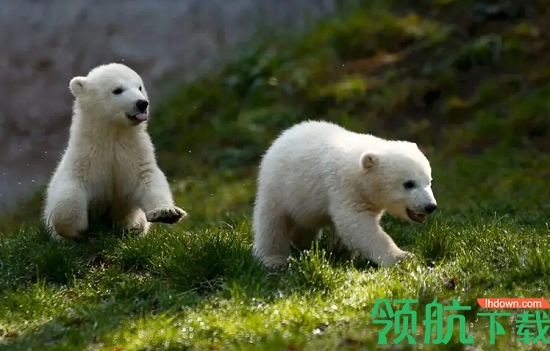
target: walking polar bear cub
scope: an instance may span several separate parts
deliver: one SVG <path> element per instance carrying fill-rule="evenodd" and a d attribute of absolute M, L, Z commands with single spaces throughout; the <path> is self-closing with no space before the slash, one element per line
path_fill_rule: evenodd
<path fill-rule="evenodd" d="M 323 226 L 333 223 L 338 240 L 353 252 L 371 260 L 381 266 L 390 266 L 407 257 L 409 253 L 400 249 L 379 224 L 381 216 L 386 212 L 410 221 L 423 222 L 426 215 L 436 211 L 437 205 L 431 187 L 431 170 L 430 163 L 414 142 L 386 140 L 371 135 L 355 133 L 329 122 L 307 121 L 298 124 L 283 132 L 273 143 L 262 158 L 257 181 L 257 192 L 253 211 L 254 253 L 266 266 L 284 265 L 289 255 L 291 243 L 301 249 L 309 248 L 312 241 L 319 238 Z"/>
<path fill-rule="evenodd" d="M 73 113 L 68 145 L 47 187 L 43 217 L 47 227 L 55 239 L 75 238 L 88 229 L 90 216 L 106 212 L 113 221 L 137 234 L 148 232 L 150 222 L 175 223 L 187 216 L 186 212 L 175 205 L 167 179 L 156 163 L 154 148 L 146 129 L 149 110 L 149 98 L 141 77 L 133 70 L 122 64 L 113 63 L 99 66 L 91 70 L 86 77 L 75 77 L 70 80 L 69 88 L 74 98 Z"/>

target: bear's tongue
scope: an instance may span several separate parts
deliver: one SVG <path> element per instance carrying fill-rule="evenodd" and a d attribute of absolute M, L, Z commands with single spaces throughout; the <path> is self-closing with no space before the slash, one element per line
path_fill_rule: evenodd
<path fill-rule="evenodd" d="M 417 214 L 412 211 L 408 209 L 407 208 L 407 213 L 410 219 L 416 222 L 422 223 L 425 219 L 425 215 L 423 214 Z"/>
<path fill-rule="evenodd" d="M 137 113 L 139 114 L 135 115 L 135 118 L 138 120 L 144 121 L 148 119 L 148 115 L 144 113 Z"/>

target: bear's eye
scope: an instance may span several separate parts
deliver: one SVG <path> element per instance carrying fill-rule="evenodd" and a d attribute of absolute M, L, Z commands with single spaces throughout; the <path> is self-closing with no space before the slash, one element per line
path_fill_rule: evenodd
<path fill-rule="evenodd" d="M 142 91 L 142 86 L 139 86 L 139 91 Z"/>
<path fill-rule="evenodd" d="M 406 189 L 411 189 L 415 187 L 415 182 L 413 181 L 405 181 L 407 182 L 403 183 L 403 187 Z"/>
<path fill-rule="evenodd" d="M 113 90 L 112 93 L 116 95 L 118 95 L 122 93 L 123 91 L 123 89 L 121 88 L 117 88 Z"/>

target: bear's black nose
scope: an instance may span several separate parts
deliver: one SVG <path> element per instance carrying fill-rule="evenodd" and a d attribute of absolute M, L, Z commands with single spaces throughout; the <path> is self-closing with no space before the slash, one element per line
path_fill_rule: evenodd
<path fill-rule="evenodd" d="M 429 214 L 433 213 L 437 208 L 437 206 L 433 204 L 432 204 L 425 206 L 425 211 Z"/>
<path fill-rule="evenodd" d="M 140 112 L 145 112 L 148 106 L 148 101 L 139 99 L 136 103 L 136 106 Z"/>

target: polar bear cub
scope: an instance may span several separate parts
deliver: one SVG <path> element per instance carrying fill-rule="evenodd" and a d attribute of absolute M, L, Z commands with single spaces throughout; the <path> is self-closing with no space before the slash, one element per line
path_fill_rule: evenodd
<path fill-rule="evenodd" d="M 107 214 L 115 222 L 135 233 L 147 233 L 151 221 L 172 224 L 187 216 L 186 212 L 175 205 L 167 179 L 156 163 L 154 148 L 146 129 L 149 112 L 149 98 L 141 77 L 131 68 L 119 63 L 110 63 L 93 68 L 86 77 L 77 76 L 70 80 L 69 88 L 74 98 L 73 113 L 69 136 L 68 145 L 50 181 L 46 191 L 43 220 L 55 239 L 75 238 L 88 229 L 90 216 L 97 214 Z"/>
<path fill-rule="evenodd" d="M 407 257 L 409 253 L 400 249 L 379 224 L 381 216 L 386 212 L 410 221 L 423 222 L 426 215 L 436 211 L 437 205 L 431 186 L 431 170 L 430 163 L 414 142 L 386 140 L 371 135 L 351 132 L 333 123 L 318 121 L 306 121 L 287 129 L 275 140 L 264 155 L 260 164 L 257 182 L 257 192 L 253 211 L 254 255 L 267 266 L 284 265 L 289 255 L 291 244 L 301 249 L 309 248 L 312 241 L 320 237 L 322 227 L 333 223 L 338 241 L 352 251 L 382 266 L 390 266 Z"/>

